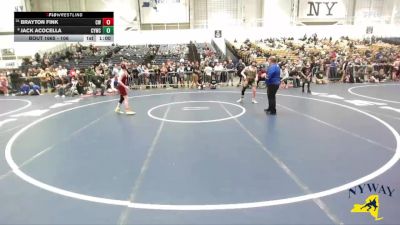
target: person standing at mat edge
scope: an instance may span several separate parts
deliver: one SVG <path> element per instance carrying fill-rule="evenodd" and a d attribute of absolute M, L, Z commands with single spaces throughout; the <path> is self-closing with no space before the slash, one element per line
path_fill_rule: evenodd
<path fill-rule="evenodd" d="M 125 108 L 125 113 L 128 115 L 132 115 L 137 114 L 129 108 L 128 96 L 128 92 L 129 88 L 127 85 L 128 85 L 128 73 L 125 64 L 121 64 L 121 69 L 119 73 L 118 82 L 118 90 L 120 94 L 120 99 L 117 106 L 115 110 L 115 112 L 120 113 L 122 113 L 120 109 L 120 105 L 124 102 Z"/>
<path fill-rule="evenodd" d="M 266 82 L 267 86 L 268 106 L 268 108 L 264 110 L 266 112 L 272 115 L 276 115 L 276 94 L 279 88 L 280 82 L 280 68 L 278 64 L 276 63 L 276 59 L 274 56 L 270 56 L 272 57 L 269 57 L 269 67 L 268 69 Z"/>

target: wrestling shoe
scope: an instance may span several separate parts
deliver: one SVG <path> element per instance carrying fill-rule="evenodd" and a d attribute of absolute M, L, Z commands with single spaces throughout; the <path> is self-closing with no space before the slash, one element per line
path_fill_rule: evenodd
<path fill-rule="evenodd" d="M 116 107 L 114 111 L 117 113 L 122 114 L 123 113 L 120 109 L 120 107 Z"/>
<path fill-rule="evenodd" d="M 134 115 L 137 113 L 129 109 L 124 112 L 128 115 Z"/>

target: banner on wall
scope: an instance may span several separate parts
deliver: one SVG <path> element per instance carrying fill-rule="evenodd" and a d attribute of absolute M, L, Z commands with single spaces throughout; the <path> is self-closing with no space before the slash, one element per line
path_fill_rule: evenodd
<path fill-rule="evenodd" d="M 214 33 L 214 38 L 222 38 L 222 30 L 215 30 Z"/>
<path fill-rule="evenodd" d="M 324 20 L 322 21 L 333 20 L 344 19 L 346 15 L 346 6 L 343 0 L 299 0 L 298 11 L 298 19 L 305 19 L 319 21 Z"/>
<path fill-rule="evenodd" d="M 139 0 L 140 13 L 141 23 L 144 24 L 171 23 L 189 23 L 189 0 Z"/>
<path fill-rule="evenodd" d="M 1 49 L 1 56 L 6 57 L 11 56 L 15 56 L 15 50 L 12 48 L 4 48 L 6 49 Z"/>
<path fill-rule="evenodd" d="M 0 69 L 12 69 L 20 67 L 22 62 L 21 60 L 0 60 Z"/>
<path fill-rule="evenodd" d="M 373 34 L 373 26 L 367 26 L 366 30 L 366 34 Z"/>

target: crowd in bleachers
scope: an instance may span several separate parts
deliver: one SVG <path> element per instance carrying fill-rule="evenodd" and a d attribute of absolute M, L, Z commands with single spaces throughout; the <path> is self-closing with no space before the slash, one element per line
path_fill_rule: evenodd
<path fill-rule="evenodd" d="M 195 43 L 196 48 L 201 60 L 213 61 L 214 60 L 218 58 L 218 56 L 216 53 L 216 51 L 212 45 L 208 43 Z"/>
<path fill-rule="evenodd" d="M 334 80 L 353 83 L 356 82 L 384 82 L 387 80 L 399 80 L 399 65 L 400 49 L 398 45 L 388 44 L 374 39 L 366 40 L 351 40 L 347 37 L 343 37 L 338 40 L 332 40 L 332 38 L 327 38 L 319 39 L 316 34 L 309 37 L 305 36 L 301 39 L 297 40 L 291 38 L 271 39 L 258 40 L 253 42 L 246 40 L 239 44 L 236 40 L 232 43 L 228 43 L 228 47 L 247 62 L 253 61 L 262 62 L 271 55 L 277 56 L 279 64 L 285 73 L 284 77 L 293 80 L 296 87 L 300 82 L 301 78 L 309 75 L 319 83 L 325 83 L 329 80 Z"/>
<path fill-rule="evenodd" d="M 189 59 L 189 45 L 183 44 L 128 46 L 120 46 L 116 45 L 105 47 L 85 46 L 74 44 L 63 50 L 53 53 L 36 54 L 33 59 L 24 62 L 19 70 L 5 71 L 0 71 L 0 91 L 6 95 L 10 93 L 22 95 L 28 94 L 35 95 L 47 92 L 56 92 L 57 97 L 71 96 L 75 95 L 116 93 L 116 77 L 119 73 L 121 63 L 126 64 L 129 74 L 129 87 L 134 88 L 193 87 L 193 88 L 214 87 L 218 85 L 240 85 L 241 81 L 240 71 L 252 61 L 256 61 L 261 75 L 268 66 L 267 59 L 270 55 L 276 56 L 281 69 L 282 87 L 292 86 L 297 87 L 310 81 L 321 84 L 331 81 L 352 82 L 384 82 L 388 80 L 399 80 L 400 52 L 399 45 L 389 44 L 374 39 L 368 40 L 351 40 L 345 37 L 338 40 L 327 38 L 320 39 L 315 34 L 309 37 L 305 36 L 298 40 L 291 38 L 251 40 L 227 42 L 227 48 L 241 60 L 234 62 L 229 59 L 222 59 L 211 43 L 195 43 L 199 61 L 195 58 Z"/>
<path fill-rule="evenodd" d="M 168 61 L 179 62 L 177 61 L 181 62 L 187 59 L 188 49 L 187 45 L 183 44 L 174 44 L 170 45 L 160 45 L 158 51 L 155 55 L 155 59 L 151 62 L 156 65 L 160 65 Z"/>
<path fill-rule="evenodd" d="M 8 71 L 8 76 L 3 79 L 9 82 L 1 87 L 6 87 L 15 94 L 22 95 L 29 95 L 54 92 L 57 93 L 56 97 L 60 97 L 98 93 L 102 95 L 108 92 L 112 93 L 116 92 L 116 77 L 119 73 L 121 63 L 125 64 L 129 73 L 129 86 L 135 88 L 183 87 L 182 86 L 195 88 L 200 87 L 203 80 L 210 82 L 212 77 L 207 76 L 203 77 L 199 62 L 188 61 L 188 46 L 184 44 L 171 44 L 173 45 L 150 46 L 118 46 L 98 48 L 90 46 L 82 51 L 75 48 L 81 49 L 81 45 L 73 46 L 63 51 L 52 54 L 36 55 L 34 60 L 26 65 L 20 70 Z M 215 51 L 205 43 L 202 52 L 203 57 L 201 65 L 213 65 L 215 59 Z M 28 89 L 32 90 L 34 88 L 40 91 L 25 91 Z M 27 73 L 21 71 L 25 69 Z M 70 63 L 75 61 L 79 63 Z"/>

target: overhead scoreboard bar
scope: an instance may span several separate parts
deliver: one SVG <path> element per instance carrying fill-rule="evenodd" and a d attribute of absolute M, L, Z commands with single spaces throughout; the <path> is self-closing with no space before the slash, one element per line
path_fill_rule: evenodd
<path fill-rule="evenodd" d="M 14 41 L 17 42 L 114 42 L 114 12 L 14 12 Z"/>

